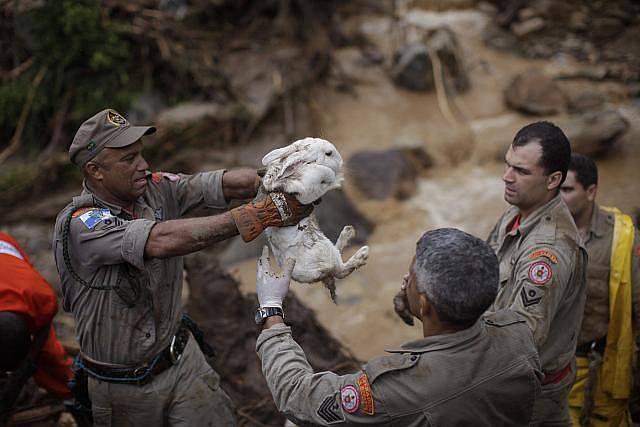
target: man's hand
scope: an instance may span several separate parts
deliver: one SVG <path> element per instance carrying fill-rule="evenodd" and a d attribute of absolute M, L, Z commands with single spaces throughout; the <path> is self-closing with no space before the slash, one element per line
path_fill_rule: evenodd
<path fill-rule="evenodd" d="M 282 302 L 288 291 L 292 274 L 295 264 L 295 259 L 288 259 L 284 267 L 284 274 L 279 276 L 271 271 L 269 259 L 269 250 L 267 246 L 264 246 L 263 251 L 258 263 L 256 282 L 256 291 L 260 307 L 277 307 L 282 308 Z"/>
<path fill-rule="evenodd" d="M 288 194 L 275 192 L 277 193 L 269 193 L 266 197 L 261 200 L 243 205 L 231 210 L 230 212 L 241 236 L 245 242 L 253 240 L 266 228 L 272 226 L 288 226 L 297 224 L 300 220 L 306 217 L 313 211 L 313 205 L 303 205 L 293 196 Z"/>
<path fill-rule="evenodd" d="M 406 282 L 408 278 L 407 274 L 403 279 L 403 285 L 400 291 L 395 295 L 393 299 L 394 309 L 397 315 L 408 325 L 413 326 L 414 322 L 413 316 L 410 311 L 408 302 L 407 298 L 406 287 Z"/>

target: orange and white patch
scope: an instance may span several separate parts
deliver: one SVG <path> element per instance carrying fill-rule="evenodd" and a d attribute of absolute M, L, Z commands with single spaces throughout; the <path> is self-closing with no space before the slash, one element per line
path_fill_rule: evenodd
<path fill-rule="evenodd" d="M 357 411 L 360 405 L 360 397 L 354 385 L 347 385 L 341 389 L 340 394 L 342 407 L 345 412 L 349 413 L 353 413 Z"/>
<path fill-rule="evenodd" d="M 544 261 L 540 261 L 532 264 L 529 269 L 528 276 L 531 281 L 537 285 L 543 285 L 547 283 L 551 280 L 553 273 L 550 265 Z"/>
<path fill-rule="evenodd" d="M 540 249 L 531 253 L 529 256 L 530 259 L 535 259 L 541 257 L 545 257 L 550 260 L 553 264 L 557 263 L 557 256 L 550 251 L 551 250 L 544 249 Z"/>
<path fill-rule="evenodd" d="M 74 218 L 78 217 L 84 213 L 91 210 L 98 209 L 95 207 L 85 207 L 77 210 L 72 214 L 72 218 Z"/>
<path fill-rule="evenodd" d="M 368 379 L 367 375 L 363 373 L 357 380 L 358 386 L 360 390 L 361 402 L 361 407 L 363 412 L 368 415 L 374 415 L 375 411 L 373 398 L 371 388 Z"/>

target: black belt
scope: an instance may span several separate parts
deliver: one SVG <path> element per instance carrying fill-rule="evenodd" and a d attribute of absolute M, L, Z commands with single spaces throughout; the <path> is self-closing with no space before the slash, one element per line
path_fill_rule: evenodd
<path fill-rule="evenodd" d="M 90 360 L 85 357 L 80 356 L 80 361 L 82 369 L 91 377 L 102 381 L 117 383 L 124 383 L 142 385 L 149 383 L 153 377 L 161 373 L 172 366 L 178 363 L 182 356 L 190 335 L 189 331 L 185 326 L 181 325 L 178 331 L 174 336 L 169 346 L 156 355 L 150 362 L 139 366 L 125 367 L 114 366 Z"/>
<path fill-rule="evenodd" d="M 592 341 L 576 346 L 576 356 L 587 357 L 590 352 L 594 351 L 603 356 L 606 346 L 607 336 L 605 336 L 597 340 Z"/>

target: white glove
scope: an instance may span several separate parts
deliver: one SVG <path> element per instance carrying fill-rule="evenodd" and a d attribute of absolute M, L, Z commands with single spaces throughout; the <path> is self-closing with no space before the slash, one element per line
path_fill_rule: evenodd
<path fill-rule="evenodd" d="M 282 308 L 282 302 L 289 289 L 291 275 L 295 265 L 295 259 L 288 259 L 284 267 L 284 273 L 281 277 L 271 271 L 269 259 L 269 248 L 264 245 L 262 255 L 258 262 L 256 282 L 256 291 L 260 307 L 277 307 Z"/>

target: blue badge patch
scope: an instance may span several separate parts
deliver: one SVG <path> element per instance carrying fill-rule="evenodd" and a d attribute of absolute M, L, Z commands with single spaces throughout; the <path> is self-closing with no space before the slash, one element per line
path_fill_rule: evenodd
<path fill-rule="evenodd" d="M 164 208 L 160 207 L 154 210 L 154 217 L 156 221 L 162 221 L 163 219 L 163 209 Z"/>
<path fill-rule="evenodd" d="M 88 229 L 92 229 L 99 223 L 103 221 L 110 223 L 112 222 L 114 218 L 109 209 L 93 209 L 86 212 L 79 216 L 79 218 L 85 225 Z"/>

